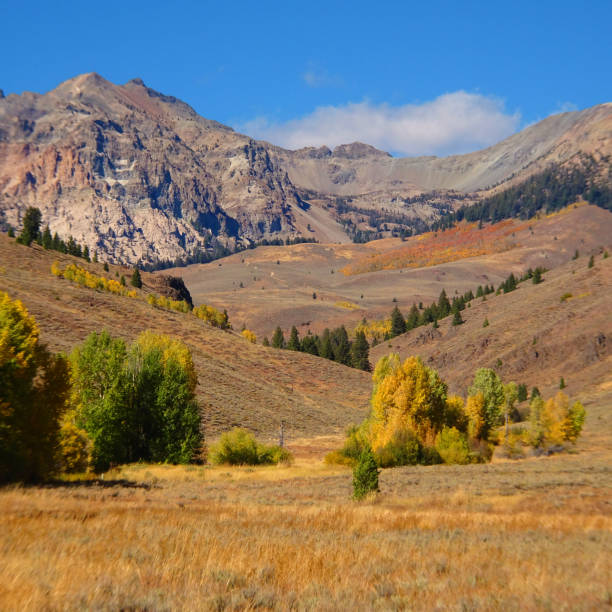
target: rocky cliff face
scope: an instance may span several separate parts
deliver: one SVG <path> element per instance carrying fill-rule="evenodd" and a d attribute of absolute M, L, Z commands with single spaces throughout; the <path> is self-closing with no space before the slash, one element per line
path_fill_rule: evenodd
<path fill-rule="evenodd" d="M 45 224 L 65 238 L 70 235 L 109 261 L 130 263 L 174 260 L 218 244 L 232 246 L 262 239 L 305 235 L 323 240 L 349 240 L 331 203 L 337 196 L 350 196 L 358 210 L 381 210 L 423 218 L 438 214 L 435 207 L 407 202 L 409 197 L 434 189 L 471 192 L 541 168 L 550 162 L 563 163 L 580 151 L 604 155 L 612 153 L 612 104 L 551 117 L 484 151 L 446 158 L 396 158 L 363 143 L 289 151 L 248 138 L 218 123 L 200 117 L 184 102 L 149 89 L 138 79 L 118 87 L 96 74 L 86 74 L 67 81 L 46 95 L 31 94 L 0 96 L 0 223 L 18 227 L 27 205 L 40 207 Z M 307 203 L 297 193 L 310 195 Z"/>
<path fill-rule="evenodd" d="M 173 259 L 204 248 L 215 239 L 226 246 L 279 234 L 296 234 L 291 209 L 301 203 L 285 172 L 273 164 L 264 146 L 217 123 L 203 119 L 184 103 L 148 89 L 139 79 L 117 87 L 93 73 L 70 80 L 44 96 L 29 93 L 0 99 L 0 206 L 7 222 L 17 226 L 27 205 L 39 206 L 52 231 L 64 236 L 72 235 L 110 261 L 142 262 Z"/>

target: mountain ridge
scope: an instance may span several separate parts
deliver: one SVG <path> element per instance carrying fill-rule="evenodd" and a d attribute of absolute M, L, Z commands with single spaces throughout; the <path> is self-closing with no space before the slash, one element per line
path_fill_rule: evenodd
<path fill-rule="evenodd" d="M 551 163 L 566 164 L 578 153 L 594 154 L 602 159 L 612 153 L 612 103 L 550 117 L 487 149 L 459 156 L 396 158 L 368 144 L 356 142 L 335 147 L 307 147 L 293 152 L 252 138 L 200 115 L 185 102 L 147 87 L 140 78 L 117 86 L 94 72 L 72 77 L 45 94 L 10 94 L 0 99 L 0 224 L 19 226 L 26 206 L 37 206 L 43 211 L 43 221 L 65 238 L 70 235 L 108 261 L 135 264 L 175 260 L 228 247 L 247 247 L 263 240 L 305 237 L 323 242 L 350 241 L 347 218 L 362 228 L 370 226 L 359 220 L 359 210 L 369 210 L 373 221 L 383 211 L 394 211 L 400 224 L 436 219 L 444 210 L 460 205 L 463 197 L 478 198 L 473 192 L 523 175 Z M 335 198 L 349 197 L 358 211 L 343 216 L 335 205 Z M 437 189 L 436 197 L 423 196 L 423 202 L 409 203 L 409 198 Z M 457 202 L 446 194 L 450 189 L 460 194 Z"/>

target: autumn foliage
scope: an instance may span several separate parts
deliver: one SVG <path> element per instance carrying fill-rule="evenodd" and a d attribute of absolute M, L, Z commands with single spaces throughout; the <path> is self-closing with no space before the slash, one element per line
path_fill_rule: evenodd
<path fill-rule="evenodd" d="M 341 270 L 344 275 L 353 275 L 382 270 L 432 266 L 465 258 L 502 252 L 518 246 L 512 234 L 526 228 L 528 224 L 509 219 L 480 229 L 477 223 L 459 223 L 455 227 L 442 231 L 425 233 L 408 240 L 406 245 L 389 251 L 368 256 L 346 266 Z"/>

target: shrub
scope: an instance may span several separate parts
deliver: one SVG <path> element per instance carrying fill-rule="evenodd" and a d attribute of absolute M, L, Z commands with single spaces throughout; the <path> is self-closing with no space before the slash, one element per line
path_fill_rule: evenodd
<path fill-rule="evenodd" d="M 361 500 L 369 494 L 374 493 L 379 491 L 379 484 L 378 480 L 379 472 L 374 456 L 370 447 L 366 447 L 360 456 L 359 460 L 353 471 L 353 498 L 357 500 Z"/>
<path fill-rule="evenodd" d="M 241 335 L 248 341 L 254 344 L 256 343 L 256 336 L 252 331 L 248 329 L 245 329 L 241 331 Z"/>
<path fill-rule="evenodd" d="M 444 462 L 448 464 L 465 464 L 470 463 L 470 451 L 466 436 L 454 427 L 445 427 L 436 435 L 435 448 Z"/>
<path fill-rule="evenodd" d="M 378 448 L 375 452 L 375 458 L 378 465 L 383 468 L 407 465 L 415 465 L 419 463 L 421 458 L 421 445 L 413 432 L 406 429 L 401 429 L 394 432 L 392 438 L 385 445 Z"/>
<path fill-rule="evenodd" d="M 335 463 L 343 465 L 355 465 L 363 452 L 369 445 L 365 424 L 359 427 L 353 425 L 348 428 L 346 432 L 347 437 L 342 448 L 338 451 L 334 451 L 328 454 L 325 459 L 326 463 Z"/>
<path fill-rule="evenodd" d="M 232 465 L 253 465 L 287 463 L 292 462 L 292 454 L 284 448 L 279 446 L 268 446 L 258 443 L 254 435 L 243 428 L 235 428 L 228 432 L 222 434 L 219 441 L 211 446 L 210 453 L 211 463 L 219 465 L 223 464 Z"/>

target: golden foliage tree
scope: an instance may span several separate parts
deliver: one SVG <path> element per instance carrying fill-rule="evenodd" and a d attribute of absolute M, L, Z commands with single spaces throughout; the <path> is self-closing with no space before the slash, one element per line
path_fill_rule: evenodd
<path fill-rule="evenodd" d="M 44 479 L 54 470 L 54 456 L 57 443 L 60 420 L 65 409 L 69 391 L 69 374 L 67 360 L 61 355 L 52 355 L 40 341 L 38 325 L 20 301 L 11 299 L 6 293 L 0 291 L 0 481 L 24 481 Z"/>
<path fill-rule="evenodd" d="M 431 444 L 445 423 L 445 416 L 447 387 L 435 371 L 425 366 L 419 357 L 408 357 L 402 365 L 398 355 L 393 354 L 379 361 L 374 373 L 374 390 L 371 402 L 372 406 L 372 423 L 371 428 L 373 449 L 380 448 L 389 442 L 397 430 L 412 430 L 421 442 Z"/>

